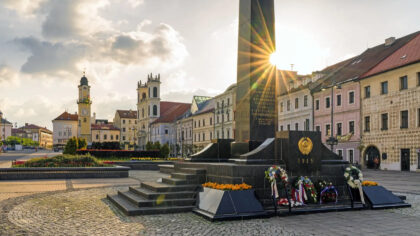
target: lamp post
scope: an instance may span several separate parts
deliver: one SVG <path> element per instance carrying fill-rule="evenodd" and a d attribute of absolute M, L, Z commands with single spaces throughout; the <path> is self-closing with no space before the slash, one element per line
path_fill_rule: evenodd
<path fill-rule="evenodd" d="M 336 139 L 334 136 L 334 117 L 333 119 L 334 111 L 334 88 L 341 89 L 341 86 L 336 84 L 337 83 L 333 82 L 331 88 L 331 123 L 330 132 L 330 136 L 326 141 L 327 144 L 331 146 L 331 151 L 333 151 L 334 145 L 337 145 L 338 143 L 337 137 Z M 325 89 L 326 88 L 322 89 L 325 90 Z"/>

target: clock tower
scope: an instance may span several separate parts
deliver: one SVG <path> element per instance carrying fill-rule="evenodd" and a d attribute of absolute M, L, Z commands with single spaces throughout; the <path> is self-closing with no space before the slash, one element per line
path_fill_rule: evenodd
<path fill-rule="evenodd" d="M 78 104 L 78 137 L 84 138 L 89 143 L 92 141 L 91 136 L 91 105 L 92 103 L 90 99 L 90 87 L 88 84 L 88 80 L 85 76 L 85 73 L 83 73 L 83 76 L 80 81 L 80 85 L 78 86 L 79 90 L 79 98 L 77 102 Z"/>

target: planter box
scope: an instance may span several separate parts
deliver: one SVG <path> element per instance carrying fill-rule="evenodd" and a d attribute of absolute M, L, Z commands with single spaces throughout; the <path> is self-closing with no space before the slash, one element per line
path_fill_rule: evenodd
<path fill-rule="evenodd" d="M 17 180 L 40 179 L 66 179 L 89 178 L 124 178 L 128 177 L 130 167 L 116 166 L 114 167 L 80 167 L 52 168 L 44 167 L 32 168 L 0 168 L 0 180 Z"/>
<path fill-rule="evenodd" d="M 208 188 L 205 187 L 203 192 L 199 192 L 198 207 L 193 211 L 196 213 L 205 217 L 210 220 L 235 219 L 251 218 L 258 217 L 266 216 L 267 214 L 264 210 L 262 204 L 258 200 L 253 189 L 248 190 L 230 191 L 226 191 Z"/>
<path fill-rule="evenodd" d="M 160 170 L 159 165 L 165 164 L 164 165 L 172 164 L 175 162 L 171 161 L 139 161 L 135 160 L 137 161 L 124 161 L 126 162 L 120 161 L 122 162 L 118 161 L 114 162 L 116 165 L 130 167 L 132 171 L 133 170 Z"/>

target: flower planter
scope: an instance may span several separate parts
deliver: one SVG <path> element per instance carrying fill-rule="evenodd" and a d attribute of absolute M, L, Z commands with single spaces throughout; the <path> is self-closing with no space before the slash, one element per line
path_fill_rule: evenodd
<path fill-rule="evenodd" d="M 204 187 L 202 192 L 199 193 L 198 200 L 198 205 L 194 212 L 210 220 L 237 219 L 249 218 L 265 216 L 268 214 L 264 210 L 262 204 L 258 200 L 255 195 L 255 191 L 253 189 L 245 190 L 228 191 L 224 190 L 220 190 Z"/>

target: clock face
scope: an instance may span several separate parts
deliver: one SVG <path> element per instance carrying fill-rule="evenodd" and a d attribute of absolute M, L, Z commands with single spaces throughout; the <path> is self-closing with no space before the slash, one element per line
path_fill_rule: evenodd
<path fill-rule="evenodd" d="M 88 113 L 86 109 L 82 109 L 82 115 L 87 115 L 87 113 Z"/>

